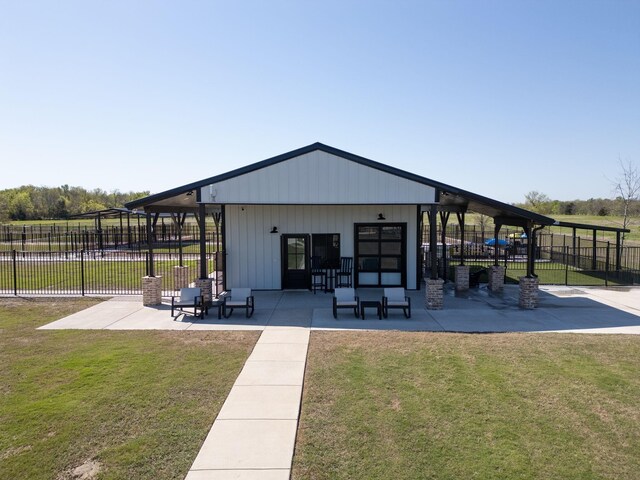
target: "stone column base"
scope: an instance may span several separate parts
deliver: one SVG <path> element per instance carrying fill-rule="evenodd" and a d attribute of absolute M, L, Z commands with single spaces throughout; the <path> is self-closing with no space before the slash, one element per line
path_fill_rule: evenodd
<path fill-rule="evenodd" d="M 143 298 L 143 305 L 145 306 L 160 305 L 162 298 L 162 277 L 160 276 L 152 277 L 146 276 L 142 278 Z"/>
<path fill-rule="evenodd" d="M 519 277 L 519 286 L 520 290 L 519 295 L 519 306 L 524 309 L 535 309 L 538 305 L 538 293 L 539 279 L 536 277 Z"/>
<path fill-rule="evenodd" d="M 444 299 L 443 288 L 444 280 L 439 278 L 434 280 L 432 279 L 425 279 L 426 284 L 425 303 L 427 310 L 439 310 L 443 308 L 443 297 Z"/>
<path fill-rule="evenodd" d="M 204 298 L 204 303 L 210 303 L 212 300 L 212 286 L 213 280 L 208 278 L 204 279 L 199 278 L 195 280 L 195 286 L 201 289 L 202 294 Z"/>
<path fill-rule="evenodd" d="M 174 287 L 176 291 L 182 288 L 187 288 L 190 282 L 189 267 L 187 266 L 174 266 Z"/>
<path fill-rule="evenodd" d="M 503 290 L 505 277 L 505 268 L 502 266 L 496 266 L 494 265 L 489 268 L 488 275 L 488 289 L 495 292 L 499 292 Z"/>
<path fill-rule="evenodd" d="M 457 291 L 465 291 L 469 289 L 470 268 L 466 265 L 459 265 L 455 267 L 455 287 Z"/>

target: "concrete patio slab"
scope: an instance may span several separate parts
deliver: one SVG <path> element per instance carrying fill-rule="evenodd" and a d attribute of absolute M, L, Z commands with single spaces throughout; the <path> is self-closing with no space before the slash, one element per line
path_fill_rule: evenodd
<path fill-rule="evenodd" d="M 303 386 L 268 386 L 264 385 L 254 386 L 246 386 L 236 385 L 231 390 L 217 418 L 221 420 L 238 419 L 267 419 L 280 420 L 284 419 L 297 420 Z"/>

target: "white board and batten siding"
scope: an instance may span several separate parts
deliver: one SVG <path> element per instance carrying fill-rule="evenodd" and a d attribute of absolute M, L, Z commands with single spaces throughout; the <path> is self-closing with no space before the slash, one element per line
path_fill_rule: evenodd
<path fill-rule="evenodd" d="M 269 166 L 203 187 L 201 191 L 201 197 L 205 203 L 238 204 L 302 204 L 309 205 L 340 204 L 423 204 L 434 203 L 435 191 L 433 187 L 322 151 L 317 150 Z"/>
<path fill-rule="evenodd" d="M 416 249 L 417 227 L 417 218 L 416 205 L 268 205 L 247 204 L 243 205 L 226 205 L 225 209 L 226 261 L 227 287 L 249 287 L 255 289 L 281 289 L 281 234 L 289 234 L 340 233 L 341 256 L 354 256 L 354 223 L 407 223 L 407 229 L 407 288 L 416 289 L 417 254 Z M 378 213 L 383 213 L 386 221 L 377 221 Z M 273 226 L 278 228 L 278 234 L 270 233 Z"/>

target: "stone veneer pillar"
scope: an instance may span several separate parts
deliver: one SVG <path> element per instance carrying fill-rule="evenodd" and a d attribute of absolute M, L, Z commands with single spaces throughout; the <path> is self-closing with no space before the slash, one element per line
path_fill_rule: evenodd
<path fill-rule="evenodd" d="M 203 296 L 205 304 L 212 302 L 212 284 L 213 280 L 209 278 L 203 279 L 199 278 L 195 280 L 195 287 L 200 288 Z"/>
<path fill-rule="evenodd" d="M 536 277 L 528 277 L 524 276 L 519 278 L 519 306 L 524 309 L 535 309 L 538 305 L 538 293 L 539 279 Z"/>
<path fill-rule="evenodd" d="M 465 265 L 459 265 L 455 267 L 455 287 L 457 291 L 465 291 L 469 289 L 470 271 L 469 266 Z"/>
<path fill-rule="evenodd" d="M 494 265 L 489 268 L 488 275 L 488 286 L 489 290 L 496 292 L 502 291 L 504 286 L 505 272 L 505 268 L 502 266 L 498 266 Z"/>
<path fill-rule="evenodd" d="M 444 280 L 439 278 L 437 279 L 425 279 L 426 286 L 425 297 L 425 305 L 428 310 L 439 310 L 443 308 L 443 288 Z"/>
<path fill-rule="evenodd" d="M 174 289 L 177 290 L 188 287 L 190 282 L 189 280 L 190 278 L 189 272 L 190 268 L 187 266 L 174 266 Z"/>
<path fill-rule="evenodd" d="M 162 298 L 162 277 L 160 276 L 152 277 L 146 276 L 142 278 L 143 296 L 143 305 L 145 306 L 160 305 Z"/>

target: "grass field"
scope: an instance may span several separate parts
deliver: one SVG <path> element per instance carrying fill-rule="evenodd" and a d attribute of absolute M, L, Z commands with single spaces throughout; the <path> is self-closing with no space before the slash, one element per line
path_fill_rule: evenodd
<path fill-rule="evenodd" d="M 640 338 L 631 336 L 538 334 L 470 335 L 382 332 L 312 332 L 308 358 L 302 410 L 292 477 L 298 479 L 581 479 L 638 479 L 640 470 Z"/>
<path fill-rule="evenodd" d="M 0 299 L 0 479 L 63 479 L 80 478 L 78 467 L 97 472 L 100 479 L 155 479 L 184 478 L 220 408 L 258 336 L 256 332 L 179 332 L 37 331 L 36 327 L 96 303 L 95 299 Z"/>

